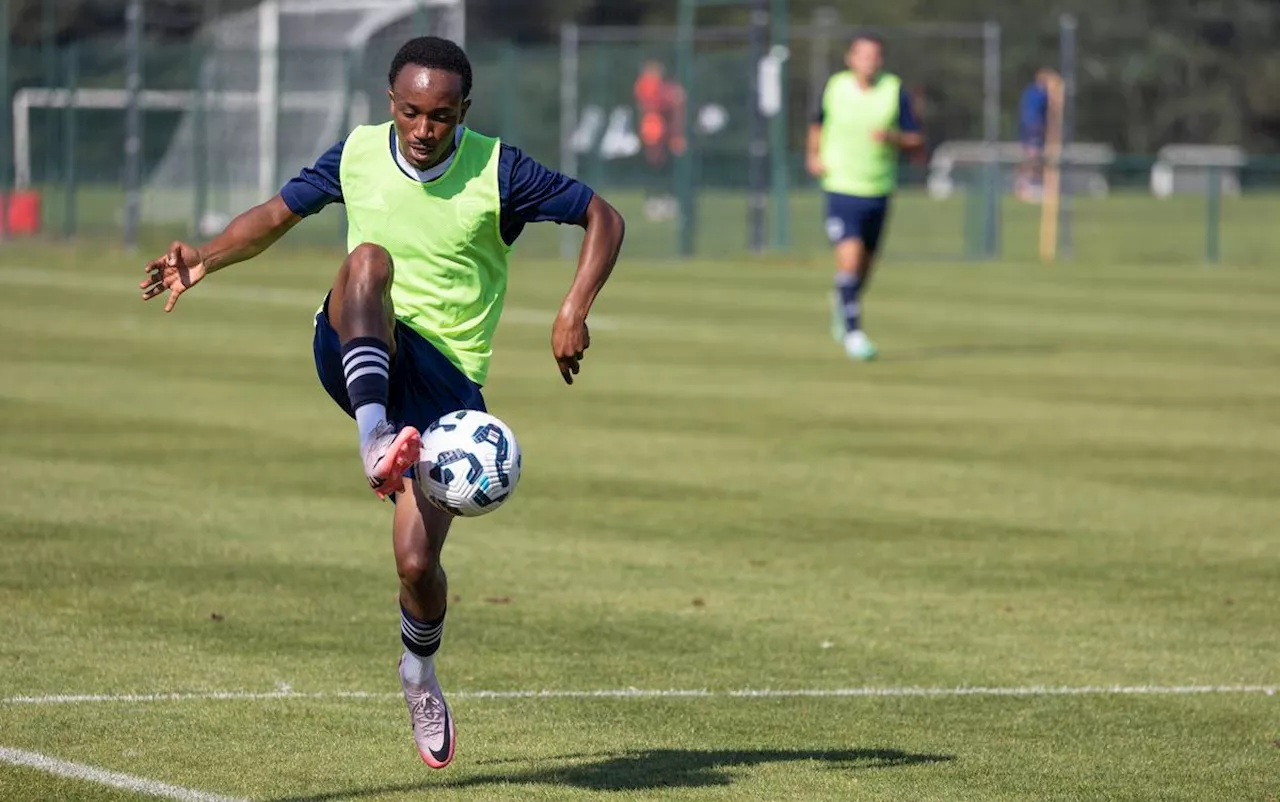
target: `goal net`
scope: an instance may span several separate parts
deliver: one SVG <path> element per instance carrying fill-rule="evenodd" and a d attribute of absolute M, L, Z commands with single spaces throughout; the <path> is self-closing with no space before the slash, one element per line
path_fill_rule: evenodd
<path fill-rule="evenodd" d="M 387 48 L 373 46 L 382 40 L 402 40 L 413 34 L 431 33 L 462 41 L 465 36 L 465 0 L 265 0 L 258 7 L 219 18 L 202 31 L 202 52 L 195 86 L 180 92 L 142 94 L 141 103 L 177 103 L 186 109 L 162 158 L 148 177 L 143 196 L 143 221 L 150 223 L 192 222 L 203 235 L 217 231 L 236 213 L 273 195 L 287 178 L 310 164 L 354 125 L 380 116 L 382 99 L 372 87 L 385 86 L 385 60 L 372 58 Z"/>

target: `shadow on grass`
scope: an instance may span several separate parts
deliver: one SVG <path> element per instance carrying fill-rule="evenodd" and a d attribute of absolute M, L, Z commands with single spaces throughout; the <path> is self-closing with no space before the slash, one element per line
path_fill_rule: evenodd
<path fill-rule="evenodd" d="M 733 783 L 732 769 L 774 763 L 814 762 L 822 764 L 824 770 L 854 770 L 897 767 L 953 761 L 954 755 L 915 754 L 893 749 L 796 750 L 703 750 L 665 749 L 622 752 L 615 754 L 579 755 L 554 758 L 556 762 L 586 759 L 582 764 L 551 766 L 521 770 L 485 770 L 476 775 L 453 778 L 445 776 L 417 783 L 351 789 L 275 799 L 271 802 L 326 802 L 445 788 L 473 788 L 494 785 L 553 785 L 595 791 L 637 791 L 665 788 L 693 788 L 727 786 Z M 522 763 L 526 761 L 496 761 L 489 763 Z"/>

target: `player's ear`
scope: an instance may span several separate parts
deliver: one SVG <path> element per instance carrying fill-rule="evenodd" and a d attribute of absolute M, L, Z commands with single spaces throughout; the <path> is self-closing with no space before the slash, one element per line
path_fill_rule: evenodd
<path fill-rule="evenodd" d="M 459 125 L 465 122 L 472 101 L 469 98 L 462 101 L 460 108 Z"/>
<path fill-rule="evenodd" d="M 395 97 L 393 89 L 389 88 L 387 92 L 390 114 L 393 119 L 395 116 Z"/>

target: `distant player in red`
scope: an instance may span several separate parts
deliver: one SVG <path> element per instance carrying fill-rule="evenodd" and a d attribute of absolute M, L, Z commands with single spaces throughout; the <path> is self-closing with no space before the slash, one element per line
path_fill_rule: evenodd
<path fill-rule="evenodd" d="M 670 157 L 683 155 L 686 147 L 684 135 L 686 94 L 679 84 L 666 78 L 664 65 L 651 59 L 645 63 L 634 86 L 634 95 L 639 117 L 639 132 L 646 160 L 656 180 L 662 187 L 660 192 L 650 194 L 646 201 L 646 214 L 651 219 L 668 219 L 676 213 L 676 203 L 669 193 L 669 171 Z"/>

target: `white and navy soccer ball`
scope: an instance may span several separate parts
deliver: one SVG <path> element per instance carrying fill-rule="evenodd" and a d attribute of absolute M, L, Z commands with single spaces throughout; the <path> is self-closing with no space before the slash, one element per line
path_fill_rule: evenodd
<path fill-rule="evenodd" d="M 419 484 L 428 500 L 437 507 L 458 516 L 474 517 L 491 513 L 509 500 L 516 488 L 521 473 L 521 451 L 513 432 L 502 420 L 474 409 L 447 414 L 429 426 L 423 434 L 421 457 L 418 469 Z"/>

